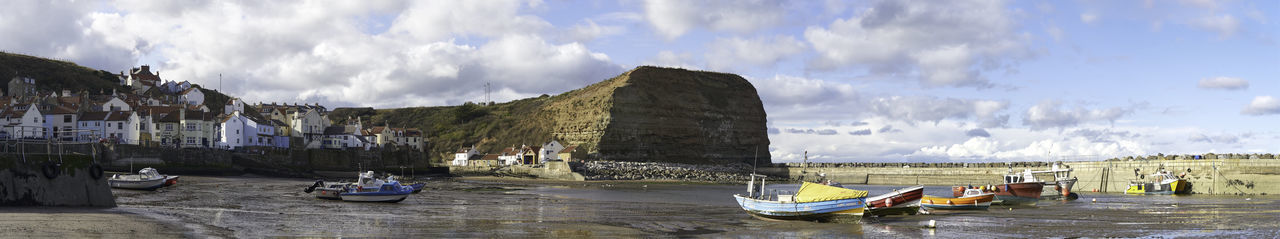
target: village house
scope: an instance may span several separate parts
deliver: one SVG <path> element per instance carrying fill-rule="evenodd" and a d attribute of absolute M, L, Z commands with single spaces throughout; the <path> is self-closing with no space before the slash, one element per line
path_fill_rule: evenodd
<path fill-rule="evenodd" d="M 113 111 L 131 111 L 133 110 L 131 106 L 119 97 L 111 97 L 110 99 L 102 103 L 97 107 L 97 111 L 102 111 L 106 112 Z"/>
<path fill-rule="evenodd" d="M 64 141 L 75 141 L 76 135 L 74 130 L 77 128 L 78 114 L 76 110 L 68 107 L 54 105 L 45 108 L 48 113 L 44 115 L 45 119 L 44 120 L 43 127 L 49 132 L 51 137 Z"/>
<path fill-rule="evenodd" d="M 585 157 L 585 153 L 579 151 L 576 145 L 572 145 L 566 147 L 557 154 L 557 158 L 564 161 L 569 162 L 579 162 Z"/>
<path fill-rule="evenodd" d="M 194 148 L 201 147 L 205 148 L 212 147 L 217 133 L 215 126 L 218 123 L 213 114 L 201 111 L 181 111 L 182 116 L 180 136 L 183 148 Z"/>
<path fill-rule="evenodd" d="M 318 111 L 314 110 L 307 110 L 302 112 L 294 112 L 290 118 L 289 127 L 292 130 L 291 137 L 302 138 L 302 144 L 309 148 L 318 148 L 322 145 L 318 143 L 313 143 L 321 140 L 325 134 L 324 118 L 320 116 Z"/>
<path fill-rule="evenodd" d="M 238 112 L 232 112 L 232 113 L 221 119 L 219 130 L 218 147 L 220 148 L 233 150 L 241 148 L 244 146 L 244 130 L 245 122 L 247 119 Z"/>
<path fill-rule="evenodd" d="M 43 127 L 44 119 L 38 108 L 31 105 L 15 105 L 7 108 L 0 112 L 0 118 L 5 119 L 5 125 L 0 130 L 1 138 L 46 138 L 45 128 Z"/>
<path fill-rule="evenodd" d="M 233 112 L 245 112 L 245 104 L 240 99 L 236 98 L 231 98 L 224 106 L 224 114 L 230 114 Z"/>
<path fill-rule="evenodd" d="M 380 147 L 386 147 L 392 145 L 399 147 L 405 147 L 420 151 L 423 150 L 423 145 L 425 144 L 425 140 L 422 136 L 421 131 L 415 128 L 397 128 L 378 126 L 379 127 L 374 127 L 370 130 L 373 140 L 371 140 Z"/>
<path fill-rule="evenodd" d="M 178 94 L 182 102 L 191 105 L 204 105 L 205 96 L 202 91 L 195 87 L 191 87 L 184 90 L 179 93 Z M 207 112 L 207 108 L 204 110 Z"/>
<path fill-rule="evenodd" d="M 560 160 L 558 157 L 560 151 L 566 149 L 561 143 L 556 140 L 553 140 L 541 146 L 540 157 L 538 163 L 546 163 L 547 161 Z"/>
<path fill-rule="evenodd" d="M 451 165 L 456 166 L 467 166 L 470 159 L 474 156 L 478 155 L 479 153 L 473 145 L 469 148 L 462 148 L 458 150 L 455 154 L 455 158 L 451 163 Z"/>
<path fill-rule="evenodd" d="M 139 144 L 139 119 L 134 111 L 113 111 L 108 113 L 104 121 L 104 125 L 103 129 L 105 138 L 110 142 L 118 144 L 126 144 L 135 145 Z"/>
<path fill-rule="evenodd" d="M 271 147 L 275 146 L 274 142 L 275 138 L 275 127 L 270 122 L 270 121 L 258 118 L 249 118 L 248 123 L 252 123 L 253 135 L 245 135 L 250 138 L 249 146 L 266 147 Z"/>
<path fill-rule="evenodd" d="M 27 77 L 13 77 L 8 83 L 8 90 L 7 95 L 15 99 L 22 99 L 28 97 L 36 97 L 36 86 L 35 79 Z"/>
<path fill-rule="evenodd" d="M 82 142 L 96 142 L 106 138 L 105 122 L 110 112 L 81 112 L 77 117 L 79 125 L 77 128 L 76 135 L 77 141 Z"/>
<path fill-rule="evenodd" d="M 501 165 L 501 161 L 499 159 L 500 155 L 496 154 L 485 154 L 483 155 L 477 155 L 467 161 L 467 166 L 478 167 L 496 167 Z"/>
<path fill-rule="evenodd" d="M 136 92 L 145 92 L 157 86 L 161 80 L 158 72 L 153 74 L 150 70 L 148 65 L 143 65 L 139 67 L 131 69 L 127 75 L 122 73 L 124 80 L 123 85 L 130 86 Z"/>
<path fill-rule="evenodd" d="M 362 134 L 362 125 L 361 121 L 358 117 L 357 119 L 348 119 L 346 124 L 338 126 L 329 126 L 324 130 L 323 148 L 334 149 L 361 148 L 368 150 L 371 145 Z"/>

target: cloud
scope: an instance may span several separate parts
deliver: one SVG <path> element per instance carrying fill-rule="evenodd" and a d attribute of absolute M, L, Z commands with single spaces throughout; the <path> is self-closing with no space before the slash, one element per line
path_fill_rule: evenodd
<path fill-rule="evenodd" d="M 1190 25 L 1209 31 L 1217 32 L 1221 38 L 1227 38 L 1232 36 L 1239 30 L 1240 22 L 1234 16 L 1225 14 L 1220 16 L 1209 16 L 1193 19 L 1190 23 Z"/>
<path fill-rule="evenodd" d="M 782 131 L 777 128 L 770 127 L 767 129 L 767 133 L 773 135 L 780 134 L 781 132 Z"/>
<path fill-rule="evenodd" d="M 576 24 L 567 31 L 567 37 L 570 41 L 579 42 L 589 42 L 601 37 L 624 34 L 626 29 L 620 26 L 606 25 L 600 25 L 590 19 L 585 19 L 581 24 Z"/>
<path fill-rule="evenodd" d="M 1280 100 L 1277 99 L 1271 96 L 1256 96 L 1251 102 L 1251 103 L 1242 110 L 1242 114 L 1247 115 L 1259 116 L 1266 115 L 1280 114 Z"/>
<path fill-rule="evenodd" d="M 877 130 L 877 133 L 882 133 L 880 134 L 889 133 L 893 133 L 902 132 L 902 130 L 898 129 L 894 129 L 892 125 L 886 125 Z"/>
<path fill-rule="evenodd" d="M 1190 136 L 1188 140 L 1194 142 L 1200 142 L 1214 144 L 1237 144 L 1241 138 L 1235 135 L 1225 134 L 1211 136 L 1204 134 L 1197 134 Z"/>
<path fill-rule="evenodd" d="M 708 67 L 713 70 L 752 69 L 762 67 L 771 67 L 790 56 L 802 53 L 806 48 L 805 44 L 789 36 L 783 36 L 779 35 L 772 38 L 755 38 L 751 39 L 733 38 L 719 38 L 709 43 L 705 58 L 707 59 Z"/>
<path fill-rule="evenodd" d="M 1063 128 L 1078 125 L 1085 122 L 1100 121 L 1105 121 L 1111 123 L 1122 117 L 1133 113 L 1134 109 L 1121 107 L 1117 107 L 1104 109 L 1086 109 L 1082 107 L 1077 107 L 1073 109 L 1063 109 L 1060 101 L 1047 100 L 1029 108 L 1023 117 L 1023 124 L 1034 130 L 1041 130 L 1051 128 Z"/>
<path fill-rule="evenodd" d="M 860 136 L 871 135 L 872 133 L 873 132 L 869 129 L 860 129 L 862 130 L 849 131 L 848 134 L 851 135 Z"/>
<path fill-rule="evenodd" d="M 4 36 L 0 43 L 0 48 L 7 52 L 25 54 L 75 62 L 91 68 L 114 70 L 124 70 L 132 66 L 142 53 L 134 47 L 144 49 L 149 47 L 149 43 L 116 37 L 116 33 L 98 30 L 108 23 L 96 21 L 93 12 L 98 3 L 86 1 L 65 2 L 61 1 L 19 0 L 5 2 L 4 7 L 0 9 L 0 36 Z"/>
<path fill-rule="evenodd" d="M 985 130 L 980 128 L 976 128 L 968 131 L 966 131 L 965 135 L 969 137 L 991 137 L 990 133 Z"/>
<path fill-rule="evenodd" d="M 617 75 L 624 70 L 605 54 L 594 52 L 577 42 L 558 43 L 548 39 L 563 38 L 565 33 L 578 31 L 581 35 L 567 38 L 585 39 L 610 34 L 609 28 L 587 21 L 581 28 L 558 29 L 539 17 L 521 12 L 539 7 L 539 1 L 491 1 L 355 2 L 255 2 L 206 2 L 202 4 L 168 4 L 164 2 L 118 3 L 119 13 L 92 13 L 90 31 L 106 34 L 105 44 L 121 45 L 162 61 L 151 68 L 163 71 L 165 79 L 190 81 L 207 86 L 217 85 L 218 75 L 223 74 L 223 91 L 240 96 L 249 101 L 316 102 L 336 106 L 394 107 L 455 104 L 485 100 L 485 82 L 493 85 L 493 101 L 502 101 L 567 91 Z M 106 70 L 123 70 L 137 63 L 122 53 L 124 64 Z"/>
<path fill-rule="evenodd" d="M 1121 131 L 1109 129 L 1095 129 L 1085 128 L 1072 131 L 1067 135 L 1077 137 L 1081 137 L 1087 139 L 1091 142 L 1107 143 L 1112 142 L 1116 142 L 1120 140 L 1137 137 L 1141 137 L 1141 135 L 1127 131 Z"/>
<path fill-rule="evenodd" d="M 1100 20 L 1100 16 L 1098 14 L 1094 13 L 1082 13 L 1080 16 L 1081 21 L 1084 23 L 1089 24 L 1093 24 L 1099 21 Z"/>
<path fill-rule="evenodd" d="M 811 129 L 803 129 L 789 128 L 784 131 L 790 134 L 799 134 L 822 135 L 834 135 L 838 134 L 838 131 L 831 129 L 823 129 L 819 130 Z"/>
<path fill-rule="evenodd" d="M 864 126 L 869 124 L 869 123 L 862 121 L 854 121 L 856 122 L 852 122 L 848 125 L 853 126 Z"/>
<path fill-rule="evenodd" d="M 1019 61 L 1033 57 L 1029 47 L 1030 35 L 1017 32 L 1017 23 L 1003 1 L 943 1 L 939 2 L 893 1 L 882 1 L 850 18 L 836 20 L 827 27 L 810 27 L 803 33 L 819 56 L 808 63 L 812 69 L 834 70 L 846 67 L 866 67 L 871 73 L 899 78 L 904 75 L 917 80 L 924 86 L 934 87 L 938 86 L 988 88 L 994 86 L 982 73 L 999 69 L 1011 70 Z"/>
<path fill-rule="evenodd" d="M 946 98 L 893 96 L 873 99 L 870 103 L 872 113 L 892 119 L 902 120 L 910 123 L 919 122 L 938 122 L 945 119 L 962 119 L 975 118 L 984 127 L 997 127 L 1004 126 L 1008 119 L 1008 115 L 998 115 L 997 113 L 1008 108 L 1008 102 L 1002 101 L 981 100 Z"/>
<path fill-rule="evenodd" d="M 1198 87 L 1204 89 L 1212 89 L 1235 90 L 1241 90 L 1248 89 L 1249 85 L 1248 81 L 1239 78 L 1220 76 L 1218 77 L 1201 79 L 1198 84 Z"/>
<path fill-rule="evenodd" d="M 652 58 L 644 62 L 645 65 L 651 65 L 655 66 L 679 68 L 696 70 L 702 68 L 691 62 L 695 61 L 690 53 L 685 52 L 679 53 L 664 50 L 659 52 Z"/>
<path fill-rule="evenodd" d="M 643 5 L 645 17 L 653 27 L 657 34 L 668 39 L 674 39 L 694 29 L 703 28 L 718 31 L 724 31 L 740 33 L 749 33 L 778 24 L 783 18 L 785 9 L 780 1 L 764 0 L 735 1 L 721 0 L 688 1 L 674 0 L 647 0 Z"/>
<path fill-rule="evenodd" d="M 1022 146 L 1010 142 L 988 137 L 972 137 L 962 143 L 945 146 L 938 146 L 924 147 L 911 155 L 922 157 L 942 157 L 948 160 L 1007 161 L 1040 161 L 1046 158 L 1056 156 L 1079 156 L 1103 158 L 1124 155 L 1140 155 L 1145 154 L 1142 144 L 1134 140 L 1123 140 L 1115 142 L 1093 142 L 1081 137 L 1072 137 L 1057 139 L 1041 139 Z"/>

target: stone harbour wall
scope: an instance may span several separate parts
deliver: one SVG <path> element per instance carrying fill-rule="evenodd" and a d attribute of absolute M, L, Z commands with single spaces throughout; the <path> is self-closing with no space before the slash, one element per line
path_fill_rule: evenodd
<path fill-rule="evenodd" d="M 98 207 L 116 207 L 114 197 L 107 182 L 110 175 L 104 172 L 97 179 L 90 173 L 91 157 L 83 156 L 65 156 L 60 160 L 56 157 L 29 156 L 24 160 L 21 156 L 5 155 L 0 157 L 0 206 L 65 206 Z M 61 161 L 61 165 L 54 163 Z"/>

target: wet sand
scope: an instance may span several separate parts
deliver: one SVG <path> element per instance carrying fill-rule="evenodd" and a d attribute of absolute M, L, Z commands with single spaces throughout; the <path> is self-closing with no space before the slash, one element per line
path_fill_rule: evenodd
<path fill-rule="evenodd" d="M 555 182 L 505 178 L 458 178 L 429 180 L 425 191 L 399 203 L 355 203 L 317 199 L 301 191 L 313 180 L 249 177 L 184 177 L 178 186 L 149 191 L 116 190 L 118 210 L 176 224 L 196 237 L 267 237 L 288 236 L 434 238 L 479 237 L 544 237 L 567 238 L 614 237 L 757 237 L 761 238 L 796 237 L 938 237 L 942 238 L 1045 237 L 1143 237 L 1147 236 L 1198 237 L 1271 237 L 1280 231 L 1280 197 L 1208 196 L 1204 195 L 1172 196 L 1083 195 L 1080 200 L 1067 202 L 1043 201 L 1038 206 L 1013 208 L 994 206 L 988 211 L 957 212 L 867 219 L 861 224 L 762 221 L 746 215 L 729 195 L 746 190 L 744 186 L 667 182 Z M 846 185 L 878 193 L 893 189 L 889 186 Z M 926 194 L 945 195 L 947 188 L 929 187 Z M 930 230 L 919 225 L 935 219 L 940 227 Z"/>
<path fill-rule="evenodd" d="M 0 237 L 11 238 L 15 237 L 26 238 L 171 238 L 187 236 L 182 228 L 146 217 L 114 209 L 43 207 L 17 208 L 6 207 L 0 209 L 0 232 L 4 233 Z"/>

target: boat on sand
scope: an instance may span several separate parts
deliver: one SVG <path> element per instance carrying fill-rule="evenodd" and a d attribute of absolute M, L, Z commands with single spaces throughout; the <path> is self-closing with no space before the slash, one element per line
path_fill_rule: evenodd
<path fill-rule="evenodd" d="M 985 192 L 978 189 L 966 189 L 961 196 L 952 198 L 940 197 L 924 195 L 920 202 L 921 207 L 927 209 L 956 210 L 984 210 L 988 209 L 995 197 L 994 193 Z"/>
<path fill-rule="evenodd" d="M 889 215 L 906 214 L 910 215 L 918 213 L 920 206 L 920 200 L 922 199 L 924 186 L 914 186 L 901 189 L 896 189 L 891 192 L 867 198 L 867 213 L 879 216 Z"/>
<path fill-rule="evenodd" d="M 743 210 L 755 217 L 768 220 L 802 220 L 809 221 L 855 223 L 860 221 L 866 208 L 866 191 L 829 186 L 817 183 L 803 182 L 799 190 L 794 194 L 777 194 L 769 195 L 764 193 L 764 175 L 752 174 L 747 195 L 737 194 L 733 195 Z M 755 187 L 756 178 L 760 179 L 761 183 L 759 188 Z"/>
<path fill-rule="evenodd" d="M 138 174 L 121 175 L 117 174 L 108 179 L 109 185 L 114 188 L 145 190 L 154 190 L 161 187 L 164 187 L 169 178 L 168 176 L 159 174 L 154 168 L 145 168 L 138 171 Z M 176 184 L 176 175 L 173 179 Z"/>

